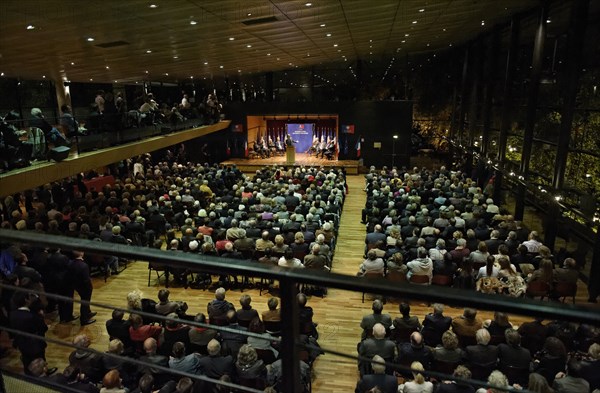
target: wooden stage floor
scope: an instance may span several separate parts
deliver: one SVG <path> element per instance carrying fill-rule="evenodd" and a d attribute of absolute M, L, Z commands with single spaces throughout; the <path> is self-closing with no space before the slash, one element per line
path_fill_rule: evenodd
<path fill-rule="evenodd" d="M 358 160 L 330 160 L 317 157 L 313 155 L 309 155 L 305 153 L 296 153 L 295 166 L 309 166 L 345 168 L 347 174 L 358 174 L 359 162 Z M 266 165 L 286 165 L 286 155 L 264 158 L 251 159 L 241 158 L 234 158 L 221 162 L 222 165 L 236 165 L 241 171 L 246 172 L 256 171 Z"/>

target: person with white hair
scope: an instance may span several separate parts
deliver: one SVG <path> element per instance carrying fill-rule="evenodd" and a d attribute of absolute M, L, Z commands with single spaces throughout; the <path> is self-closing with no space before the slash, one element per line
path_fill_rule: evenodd
<path fill-rule="evenodd" d="M 198 370 L 201 374 L 214 379 L 219 379 L 224 375 L 231 375 L 234 371 L 234 362 L 231 355 L 221 355 L 221 344 L 216 339 L 212 339 L 207 345 L 208 356 L 203 356 L 199 361 L 199 366 Z"/>
<path fill-rule="evenodd" d="M 396 347 L 395 343 L 386 337 L 386 328 L 380 323 L 376 323 L 372 329 L 372 333 L 373 337 L 367 338 L 358 345 L 358 350 L 359 356 L 371 359 L 377 354 L 388 361 L 392 361 L 396 354 Z M 361 372 L 361 375 L 364 375 L 368 365 L 359 361 L 359 368 Z"/>
<path fill-rule="evenodd" d="M 398 389 L 397 380 L 395 376 L 386 374 L 386 367 L 384 363 L 385 360 L 379 355 L 372 356 L 371 366 L 372 374 L 365 374 L 358 383 L 355 391 L 360 393 L 367 392 L 376 387 L 378 387 L 380 392 L 385 393 L 396 393 Z"/>

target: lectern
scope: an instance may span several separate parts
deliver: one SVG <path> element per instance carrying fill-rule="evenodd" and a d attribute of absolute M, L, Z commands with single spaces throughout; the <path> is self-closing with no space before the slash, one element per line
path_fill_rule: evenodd
<path fill-rule="evenodd" d="M 295 163 L 295 148 L 293 145 L 289 146 L 290 145 L 286 146 L 286 164 L 289 165 L 294 165 Z"/>

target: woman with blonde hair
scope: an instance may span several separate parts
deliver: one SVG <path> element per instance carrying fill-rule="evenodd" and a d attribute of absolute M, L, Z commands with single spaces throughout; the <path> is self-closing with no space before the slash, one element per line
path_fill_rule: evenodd
<path fill-rule="evenodd" d="M 420 372 L 424 371 L 423 365 L 419 362 L 414 361 L 410 366 L 412 371 L 413 376 L 413 380 L 405 383 L 403 386 L 402 391 L 404 393 L 433 393 L 433 384 L 430 382 L 425 380 L 425 378 Z"/>

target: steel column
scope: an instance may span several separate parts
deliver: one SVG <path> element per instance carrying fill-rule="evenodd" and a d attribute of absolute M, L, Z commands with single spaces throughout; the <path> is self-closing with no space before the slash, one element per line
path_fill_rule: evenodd
<path fill-rule="evenodd" d="M 461 82 L 460 99 L 460 109 L 458 123 L 458 143 L 462 146 L 462 141 L 465 128 L 465 121 L 466 111 L 468 83 L 467 83 L 469 68 L 470 48 L 470 44 L 468 44 L 465 49 L 465 52 L 463 66 Z"/>
<path fill-rule="evenodd" d="M 298 307 L 296 286 L 292 278 L 285 278 L 280 280 L 281 316 L 281 336 L 282 340 L 281 345 L 282 367 L 283 371 L 282 392 L 301 392 L 300 375 L 298 349 L 296 342 L 299 337 L 299 328 Z"/>
<path fill-rule="evenodd" d="M 527 109 L 520 167 L 520 171 L 526 182 L 528 181 L 528 175 L 531 157 L 531 152 L 533 144 L 534 129 L 536 122 L 536 115 L 539 91 L 539 87 L 543 62 L 543 56 L 546 33 L 546 22 L 548 14 L 548 1 L 544 1 L 539 14 L 538 25 L 536 32 L 532 57 L 532 68 L 530 76 L 530 86 L 527 101 Z M 522 220 L 524 213 L 526 193 L 526 188 L 525 184 L 519 184 L 516 198 L 515 215 L 515 219 Z"/>

